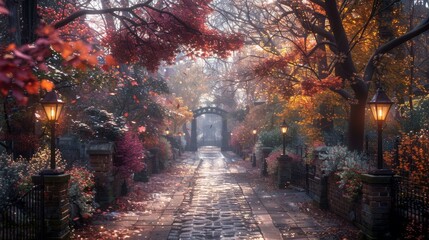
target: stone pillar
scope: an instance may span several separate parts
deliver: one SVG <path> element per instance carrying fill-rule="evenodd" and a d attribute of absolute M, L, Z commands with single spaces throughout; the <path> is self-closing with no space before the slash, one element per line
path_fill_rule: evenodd
<path fill-rule="evenodd" d="M 69 227 L 70 215 L 68 193 L 68 186 L 70 178 L 70 174 L 61 174 L 57 175 L 43 175 L 44 177 L 43 181 L 44 187 L 44 216 L 45 222 L 45 239 L 70 239 L 70 231 Z M 36 185 L 42 183 L 42 176 L 38 175 L 31 178 Z"/>
<path fill-rule="evenodd" d="M 367 239 L 389 239 L 390 233 L 391 216 L 392 200 L 393 175 L 383 175 L 363 174 L 362 177 L 363 184 L 362 209 L 362 230 Z"/>
<path fill-rule="evenodd" d="M 95 201 L 105 208 L 109 204 L 115 200 L 114 191 L 114 180 L 112 172 L 113 164 L 113 160 L 114 144 L 109 142 L 94 142 L 89 145 L 87 152 L 89 155 L 89 162 L 90 166 L 94 173 L 94 176 L 96 192 Z"/>
<path fill-rule="evenodd" d="M 274 149 L 270 147 L 263 147 L 262 149 L 261 170 L 261 175 L 264 176 L 268 176 L 268 168 L 266 159 L 272 151 Z"/>
<path fill-rule="evenodd" d="M 279 188 L 282 189 L 286 187 L 286 185 L 290 183 L 292 174 L 292 168 L 291 164 L 292 158 L 286 155 L 281 155 L 278 159 L 278 179 L 277 183 Z"/>

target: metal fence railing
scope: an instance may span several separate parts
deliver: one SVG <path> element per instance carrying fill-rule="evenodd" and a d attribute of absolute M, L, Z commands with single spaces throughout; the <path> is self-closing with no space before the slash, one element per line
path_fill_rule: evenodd
<path fill-rule="evenodd" d="M 0 237 L 4 240 L 40 240 L 44 239 L 44 189 L 43 185 L 36 185 L 22 196 L 10 203 L 0 209 Z"/>
<path fill-rule="evenodd" d="M 423 237 L 423 239 L 429 239 L 429 197 L 428 190 L 420 185 L 414 183 L 406 178 L 398 177 L 394 179 L 393 196 L 393 200 L 394 226 L 397 231 L 396 235 L 401 235 L 405 233 L 410 237 Z M 406 236 L 398 236 L 402 238 Z"/>

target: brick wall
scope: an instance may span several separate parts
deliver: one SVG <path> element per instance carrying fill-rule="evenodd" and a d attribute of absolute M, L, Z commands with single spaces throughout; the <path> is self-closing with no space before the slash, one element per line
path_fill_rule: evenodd
<path fill-rule="evenodd" d="M 363 182 L 362 211 L 362 228 L 364 233 L 368 239 L 388 239 L 391 235 L 390 231 L 392 202 L 392 198 L 391 194 L 392 188 L 392 181 L 393 179 L 392 175 L 379 175 L 363 174 L 362 177 Z"/>
<path fill-rule="evenodd" d="M 70 238 L 70 231 L 69 227 L 70 219 L 70 206 L 68 196 L 68 184 L 70 179 L 70 175 L 66 174 L 59 174 L 57 175 L 32 176 L 32 179 L 35 184 L 40 184 L 43 180 L 44 186 L 44 204 L 45 234 L 46 234 L 44 239 L 49 239 L 65 240 Z"/>
<path fill-rule="evenodd" d="M 93 171 L 94 175 L 95 184 L 96 190 L 96 196 L 95 198 L 96 202 L 103 206 L 106 206 L 114 200 L 114 196 L 113 192 L 112 183 L 114 181 L 112 173 L 113 162 L 112 155 L 102 154 L 91 154 L 89 159 L 90 165 Z"/>
<path fill-rule="evenodd" d="M 361 175 L 363 183 L 362 194 L 357 199 L 353 200 L 343 195 L 343 189 L 339 189 L 339 177 L 335 175 L 331 175 L 327 177 L 318 175 L 316 169 L 315 174 L 308 174 L 308 195 L 318 203 L 320 208 L 327 209 L 345 219 L 352 222 L 360 228 L 366 239 L 391 239 L 392 234 L 390 229 L 392 209 L 392 175 L 387 174 L 365 174 Z M 301 180 L 296 178 L 302 178 L 302 169 L 296 165 L 292 169 L 293 177 L 292 182 L 299 185 Z"/>
<path fill-rule="evenodd" d="M 343 197 L 343 190 L 339 188 L 339 184 L 338 181 L 340 180 L 338 176 L 334 175 L 330 175 L 328 178 L 328 192 L 327 194 L 328 198 L 329 210 L 347 220 L 360 224 L 361 220 L 361 204 L 360 199 L 353 200 L 347 197 Z"/>

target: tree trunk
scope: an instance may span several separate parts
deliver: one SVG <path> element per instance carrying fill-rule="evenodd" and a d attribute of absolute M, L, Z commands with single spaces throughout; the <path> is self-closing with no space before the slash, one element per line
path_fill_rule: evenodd
<path fill-rule="evenodd" d="M 319 124 L 320 129 L 324 135 L 328 135 L 332 133 L 333 133 L 334 128 L 334 124 L 332 119 L 332 115 L 333 111 L 332 112 L 332 107 L 325 103 L 321 103 L 319 109 L 319 113 L 321 114 L 321 118 L 319 122 L 320 126 Z M 331 140 L 328 138 L 324 140 Z"/>
<path fill-rule="evenodd" d="M 365 118 L 366 102 L 360 102 L 362 103 L 355 104 L 351 104 L 350 115 L 349 115 L 348 138 L 348 144 L 349 150 L 354 151 L 362 152 L 363 150 L 364 137 L 365 125 Z"/>
<path fill-rule="evenodd" d="M 14 43 L 18 45 L 20 45 L 21 41 L 21 30 L 20 32 L 21 27 L 21 23 L 20 21 L 21 17 L 20 10 L 20 6 L 16 1 L 12 0 L 7 0 L 6 3 L 6 7 L 7 7 L 9 11 L 8 18 L 8 27 L 9 37 L 8 42 L 10 43 Z"/>
<path fill-rule="evenodd" d="M 9 113 L 5 112 L 8 116 L 6 116 L 10 122 L 7 128 L 7 140 L 10 141 L 6 145 L 11 147 L 7 152 L 12 152 L 14 157 L 22 156 L 23 157 L 28 158 L 32 156 L 37 145 L 35 134 L 35 119 L 34 115 L 37 103 L 39 99 L 37 95 L 29 96 L 28 104 L 25 106 L 20 106 L 13 102 L 6 102 L 5 111 L 9 111 Z M 30 43 L 35 41 L 36 37 L 36 33 L 35 33 L 38 21 L 37 10 L 37 0 L 26 0 L 22 2 L 11 1 L 7 0 L 6 3 L 10 13 L 8 17 L 8 25 L 10 32 L 10 41 L 19 46 L 21 45 Z"/>
<path fill-rule="evenodd" d="M 21 32 L 22 30 L 21 37 L 22 37 L 21 44 L 25 44 L 34 42 L 36 39 L 36 30 L 38 25 L 39 19 L 37 13 L 37 1 L 35 0 L 25 0 L 22 5 L 22 25 Z"/>

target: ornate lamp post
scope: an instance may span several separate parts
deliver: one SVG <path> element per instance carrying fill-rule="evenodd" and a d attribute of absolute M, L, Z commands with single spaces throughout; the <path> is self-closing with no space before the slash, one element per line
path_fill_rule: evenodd
<path fill-rule="evenodd" d="M 288 125 L 286 124 L 285 120 L 284 120 L 281 126 L 281 131 L 283 139 L 282 144 L 283 142 L 282 146 L 283 148 L 282 147 L 283 152 L 282 150 L 282 155 L 285 155 L 286 139 L 286 134 L 288 129 Z"/>
<path fill-rule="evenodd" d="M 55 125 L 60 115 L 64 105 L 64 102 L 60 99 L 55 91 L 51 91 L 51 92 L 46 93 L 45 97 L 41 100 L 41 103 L 44 109 L 44 111 L 51 126 L 51 151 L 50 168 L 51 170 L 55 170 L 56 166 L 55 157 Z"/>
<path fill-rule="evenodd" d="M 252 155 L 252 166 L 255 167 L 256 167 L 256 157 L 255 150 Z M 253 138 L 254 145 L 256 145 L 256 142 L 257 130 L 255 129 L 252 130 Z"/>
<path fill-rule="evenodd" d="M 383 163 L 382 140 L 382 128 L 390 109 L 393 104 L 393 103 L 389 98 L 381 87 L 379 87 L 376 93 L 368 104 L 369 104 L 373 116 L 377 123 L 378 141 L 378 146 L 377 165 L 377 169 L 383 169 Z"/>

